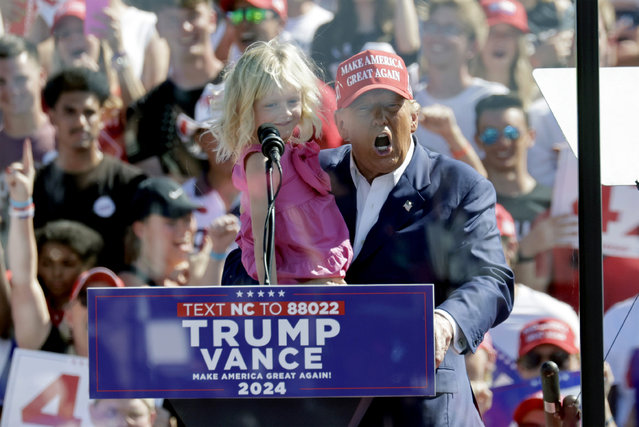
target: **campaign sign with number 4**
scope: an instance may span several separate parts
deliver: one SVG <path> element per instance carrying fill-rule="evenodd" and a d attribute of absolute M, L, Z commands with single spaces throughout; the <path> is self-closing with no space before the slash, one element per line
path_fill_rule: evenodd
<path fill-rule="evenodd" d="M 91 426 L 88 408 L 89 404 L 88 387 L 88 360 L 82 357 L 38 351 L 28 350 L 18 348 L 14 352 L 0 426 L 4 427 L 27 426 L 66 426 L 70 427 Z"/>
<path fill-rule="evenodd" d="M 154 397 L 175 398 L 337 397 L 368 396 L 421 396 L 434 394 L 433 285 L 357 286 L 308 286 L 138 288 L 92 288 L 88 290 L 90 366 L 90 394 L 92 398 Z"/>

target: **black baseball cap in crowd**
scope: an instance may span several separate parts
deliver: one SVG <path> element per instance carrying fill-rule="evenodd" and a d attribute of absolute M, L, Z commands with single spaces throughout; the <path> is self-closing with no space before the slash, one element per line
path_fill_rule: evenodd
<path fill-rule="evenodd" d="M 195 211 L 205 212 L 206 208 L 196 203 L 192 202 L 178 183 L 172 179 L 167 177 L 151 177 L 141 182 L 133 198 L 132 207 L 132 222 L 142 220 L 152 214 L 156 214 L 169 218 L 176 219 Z"/>

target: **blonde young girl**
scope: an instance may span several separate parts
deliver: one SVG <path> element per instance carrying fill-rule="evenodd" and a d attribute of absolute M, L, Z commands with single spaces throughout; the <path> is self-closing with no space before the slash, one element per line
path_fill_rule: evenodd
<path fill-rule="evenodd" d="M 219 142 L 218 160 L 234 158 L 233 182 L 241 192 L 241 229 L 236 240 L 242 252 L 242 263 L 250 276 L 264 284 L 265 275 L 262 259 L 264 226 L 267 214 L 267 203 L 265 161 L 256 133 L 258 127 L 266 122 L 275 125 L 286 145 L 281 161 L 282 176 L 274 172 L 274 188 L 282 184 L 275 203 L 275 266 L 271 266 L 271 283 L 342 283 L 353 254 L 348 231 L 332 195 L 328 176 L 320 167 L 318 157 L 319 147 L 315 139 L 321 132 L 321 122 L 316 113 L 321 105 L 317 78 L 301 51 L 292 45 L 273 41 L 255 43 L 246 50 L 226 77 L 222 119 L 212 130 Z"/>

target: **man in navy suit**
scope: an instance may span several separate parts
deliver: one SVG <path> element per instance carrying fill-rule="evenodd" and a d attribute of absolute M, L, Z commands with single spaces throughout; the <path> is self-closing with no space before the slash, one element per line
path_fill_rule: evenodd
<path fill-rule="evenodd" d="M 434 318 L 436 377 L 436 396 L 411 398 L 375 398 L 360 425 L 431 426 L 467 426 L 483 425 L 474 403 L 462 353 L 476 350 L 486 331 L 507 318 L 513 303 L 513 275 L 505 261 L 495 217 L 495 192 L 491 183 L 466 164 L 429 151 L 418 144 L 413 134 L 417 128 L 419 106 L 413 99 L 404 62 L 394 54 L 378 51 L 363 51 L 340 64 L 336 80 L 337 110 L 335 116 L 338 128 L 347 145 L 319 152 L 321 165 L 331 178 L 332 190 L 349 230 L 355 257 L 346 275 L 346 283 L 354 284 L 434 283 L 436 309 Z M 233 277 L 227 274 L 224 284 L 231 284 Z"/>
<path fill-rule="evenodd" d="M 495 192 L 491 183 L 465 164 L 425 150 L 413 136 L 418 124 L 419 107 L 413 99 L 404 62 L 397 55 L 377 51 L 364 51 L 339 65 L 336 81 L 337 104 L 336 121 L 340 133 L 348 145 L 319 153 L 322 167 L 329 173 L 336 201 L 349 229 L 355 257 L 346 275 L 346 282 L 351 284 L 386 283 L 435 283 L 436 304 L 435 321 L 436 397 L 420 399 L 375 399 L 364 418 L 363 425 L 379 425 L 389 418 L 396 425 L 454 425 L 465 426 L 482 425 L 474 405 L 462 354 L 476 349 L 488 329 L 506 319 L 512 307 L 513 276 L 505 261 L 495 218 Z"/>

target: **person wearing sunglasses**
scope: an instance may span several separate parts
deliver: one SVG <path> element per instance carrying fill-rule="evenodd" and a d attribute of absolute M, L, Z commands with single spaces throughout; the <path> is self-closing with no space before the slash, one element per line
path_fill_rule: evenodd
<path fill-rule="evenodd" d="M 526 380 L 540 377 L 540 369 L 542 364 L 547 361 L 556 363 L 560 371 L 574 372 L 580 370 L 580 351 L 575 333 L 569 325 L 561 320 L 549 317 L 533 321 L 525 325 L 520 332 L 519 349 L 519 357 L 517 361 L 517 369 L 521 378 Z M 616 426 L 608 400 L 608 396 L 614 377 L 608 363 L 604 362 L 602 373 L 604 377 L 605 395 L 605 408 L 606 426 Z M 536 426 L 539 424 L 527 424 L 523 422 L 525 417 L 521 416 L 519 426 Z"/>
<path fill-rule="evenodd" d="M 520 98 L 512 94 L 489 96 L 479 101 L 475 107 L 476 117 L 476 126 L 475 141 L 480 149 L 485 153 L 483 160 L 489 179 L 494 185 L 497 195 L 497 200 L 514 218 L 519 246 L 518 257 L 513 266 L 518 281 L 540 291 L 546 291 L 551 279 L 551 269 L 537 269 L 537 256 L 541 265 L 542 260 L 552 266 L 551 250 L 577 231 L 577 219 L 575 215 L 567 215 L 548 217 L 552 194 L 552 188 L 537 182 L 529 172 L 527 164 L 528 150 L 534 145 L 536 133 L 530 126 L 527 112 Z"/>
<path fill-rule="evenodd" d="M 279 42 L 292 42 L 292 35 L 284 29 L 288 18 L 288 5 L 287 0 L 223 0 L 220 7 L 227 12 L 227 24 L 231 33 L 231 50 L 229 54 L 230 62 L 237 60 L 250 44 L 257 42 L 268 42 L 276 38 Z M 321 132 L 317 141 L 321 149 L 339 147 L 343 142 L 334 120 L 334 114 L 336 107 L 335 90 L 318 78 L 317 82 L 321 97 L 320 116 L 322 121 Z"/>
<path fill-rule="evenodd" d="M 287 20 L 288 5 L 286 0 L 223 0 L 220 5 L 223 11 L 226 11 L 227 24 L 230 35 L 229 39 L 231 43 L 228 59 L 232 62 L 237 59 L 248 46 L 257 41 L 267 41 L 277 38 L 281 41 L 288 41 L 292 38 L 290 34 L 284 31 L 284 27 Z"/>
<path fill-rule="evenodd" d="M 577 371 L 580 367 L 579 350 L 575 333 L 569 325 L 561 320 L 554 318 L 541 318 L 533 321 L 525 325 L 520 332 L 517 368 L 522 379 L 531 379 L 540 376 L 540 367 L 544 362 L 549 361 L 556 363 L 560 371 Z"/>

